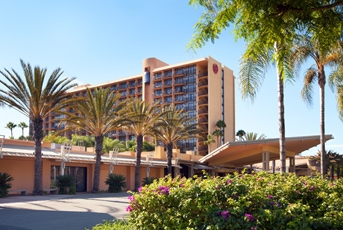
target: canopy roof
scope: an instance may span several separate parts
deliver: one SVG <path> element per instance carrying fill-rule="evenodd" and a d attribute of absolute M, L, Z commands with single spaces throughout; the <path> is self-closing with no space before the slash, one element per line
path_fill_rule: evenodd
<path fill-rule="evenodd" d="M 262 152 L 270 152 L 270 160 L 275 160 L 280 159 L 279 149 L 279 138 L 274 139 L 268 139 L 248 141 L 242 141 L 228 142 L 213 151 L 199 160 L 202 163 L 207 163 L 211 166 L 238 167 L 262 162 Z M 285 144 L 286 148 L 286 158 L 293 157 L 298 154 L 302 152 L 320 144 L 320 135 L 314 136 L 306 136 L 292 137 L 286 138 Z M 332 139 L 334 137 L 330 134 L 325 136 L 325 141 Z"/>

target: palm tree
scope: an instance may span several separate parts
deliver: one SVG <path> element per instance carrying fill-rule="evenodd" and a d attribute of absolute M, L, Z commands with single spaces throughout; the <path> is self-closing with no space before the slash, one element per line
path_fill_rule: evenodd
<path fill-rule="evenodd" d="M 126 128 L 135 135 L 136 139 L 136 155 L 135 178 L 135 185 L 134 190 L 137 191 L 140 186 L 140 173 L 141 155 L 143 148 L 143 137 L 149 135 L 153 135 L 153 127 L 155 126 L 160 114 L 159 108 L 157 104 L 151 105 L 146 101 L 136 100 L 132 100 L 127 106 L 127 112 L 126 116 L 128 120 L 125 125 Z"/>
<path fill-rule="evenodd" d="M 108 133 L 113 131 L 119 128 L 123 122 L 123 118 L 122 114 L 125 103 L 119 101 L 120 95 L 110 91 L 110 88 L 102 89 L 103 88 L 93 90 L 87 89 L 87 94 L 83 97 L 73 103 L 74 113 L 64 112 L 66 116 L 60 121 L 66 123 L 66 129 L 63 131 L 82 130 L 86 131 L 89 134 L 94 136 L 95 142 L 95 148 L 96 160 L 94 170 L 93 187 L 91 191 L 93 193 L 99 192 L 100 172 L 100 167 L 104 136 Z M 62 131 L 58 131 L 56 134 Z"/>
<path fill-rule="evenodd" d="M 6 128 L 10 129 L 11 133 L 11 137 L 13 137 L 13 129 L 18 126 L 12 122 L 8 122 L 5 128 Z"/>
<path fill-rule="evenodd" d="M 236 132 L 236 136 L 238 136 L 238 139 L 235 140 L 243 140 L 243 136 L 247 133 L 243 130 L 239 130 Z"/>
<path fill-rule="evenodd" d="M 337 175 L 339 178 L 340 170 L 340 165 L 342 162 L 342 155 L 341 155 L 334 151 L 330 150 L 328 151 L 326 151 L 323 155 L 320 150 L 319 152 L 318 150 L 317 155 L 309 157 L 311 158 L 309 159 L 313 161 L 316 163 L 320 163 L 320 168 L 323 167 L 327 168 L 324 171 L 327 173 L 329 167 L 331 166 L 331 176 L 333 180 L 334 174 L 334 168 L 336 164 L 337 166 Z M 322 165 L 322 156 L 324 156 L 324 165 Z M 324 177 L 326 175 L 325 173 Z M 321 172 L 323 171 L 322 169 Z"/>
<path fill-rule="evenodd" d="M 336 95 L 337 107 L 339 113 L 339 117 L 343 122 L 343 69 L 342 65 L 337 66 L 334 71 L 330 74 L 329 78 L 328 83 L 332 91 L 335 92 Z M 341 60 L 342 61 L 343 63 L 343 60 Z"/>
<path fill-rule="evenodd" d="M 24 137 L 24 129 L 29 127 L 28 126 L 25 122 L 21 122 L 18 124 L 18 128 L 19 126 L 22 130 L 22 137 Z"/>
<path fill-rule="evenodd" d="M 63 73 L 60 68 L 55 69 L 50 76 L 46 79 L 47 68 L 42 69 L 37 66 L 32 69 L 30 64 L 26 64 L 20 59 L 24 74 L 24 78 L 21 77 L 16 71 L 12 69 L 13 74 L 6 68 L 4 72 L 0 71 L 0 72 L 8 82 L 0 80 L 0 84 L 4 87 L 0 91 L 0 101 L 9 106 L 15 109 L 30 119 L 33 125 L 33 137 L 35 144 L 34 184 L 33 195 L 43 195 L 42 182 L 42 159 L 41 143 L 43 136 L 43 121 L 49 114 L 60 111 L 70 103 L 69 96 L 66 91 L 77 85 L 71 83 L 75 78 L 65 78 L 60 81 L 60 78 Z"/>
<path fill-rule="evenodd" d="M 167 147 L 167 162 L 168 174 L 172 175 L 172 150 L 174 145 L 176 146 L 178 141 L 188 139 L 193 137 L 197 137 L 197 134 L 201 132 L 197 128 L 197 124 L 194 122 L 196 118 L 188 116 L 183 109 L 179 110 L 174 106 L 172 105 L 164 109 L 158 124 L 156 125 L 155 130 L 156 135 L 158 139 L 162 141 Z"/>
<path fill-rule="evenodd" d="M 260 44 L 250 43 L 247 48 L 241 60 L 241 66 L 239 80 L 242 96 L 244 99 L 248 98 L 252 100 L 254 99 L 263 82 L 265 73 L 268 69 L 270 63 L 275 61 L 277 73 L 279 116 L 279 131 L 280 139 L 279 137 L 280 160 L 281 163 L 280 172 L 286 172 L 286 157 L 285 134 L 284 98 L 284 80 L 293 78 L 293 70 L 291 65 L 289 65 L 289 50 L 286 41 L 280 42 L 275 42 L 273 49 L 269 48 L 266 48 Z"/>
<path fill-rule="evenodd" d="M 247 132 L 247 134 L 246 132 L 242 138 L 243 141 L 261 140 L 264 140 L 266 137 L 266 135 L 264 134 L 257 135 L 259 134 L 252 132 Z"/>
<path fill-rule="evenodd" d="M 212 134 L 212 135 L 216 136 L 217 142 L 217 147 L 219 147 L 220 141 L 219 140 L 219 136 L 220 138 L 223 134 L 222 130 L 218 129 L 217 129 L 213 131 Z"/>
<path fill-rule="evenodd" d="M 215 143 L 215 141 L 209 133 L 207 136 L 207 140 L 205 141 L 204 142 L 205 145 L 209 146 L 209 152 L 211 152 L 211 144 L 214 143 Z"/>
<path fill-rule="evenodd" d="M 306 36 L 301 36 L 296 39 L 292 51 L 291 59 L 291 63 L 296 66 L 296 70 L 309 59 L 313 59 L 315 65 L 307 69 L 304 78 L 304 84 L 303 88 L 301 92 L 302 97 L 305 102 L 311 105 L 313 102 L 312 93 L 313 95 L 313 85 L 317 82 L 319 86 L 320 94 L 320 140 L 322 157 L 321 166 L 321 174 L 323 178 L 326 173 L 325 160 L 325 92 L 326 77 L 325 72 L 325 66 L 332 65 L 336 66 L 341 65 L 343 66 L 340 62 L 343 57 L 341 47 L 339 46 L 332 47 L 332 49 L 327 52 L 321 52 L 319 49 L 319 42 L 315 40 L 311 39 L 311 37 L 304 35 Z"/>

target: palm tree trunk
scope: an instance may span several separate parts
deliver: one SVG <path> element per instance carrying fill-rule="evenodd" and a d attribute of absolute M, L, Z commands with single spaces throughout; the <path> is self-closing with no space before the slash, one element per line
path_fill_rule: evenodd
<path fill-rule="evenodd" d="M 326 165 L 325 158 L 325 152 L 326 154 L 325 145 L 325 76 L 324 69 L 322 68 L 318 68 L 318 82 L 320 90 L 320 134 L 321 154 L 321 176 L 323 179 L 326 174 L 327 174 L 326 167 L 323 167 Z"/>
<path fill-rule="evenodd" d="M 284 86 L 282 76 L 282 72 L 279 68 L 279 63 L 276 63 L 277 69 L 278 89 L 278 95 L 279 115 L 279 131 L 280 139 L 279 137 L 280 155 L 280 163 L 281 161 L 280 173 L 282 173 L 286 172 L 286 161 L 285 140 L 285 128 L 284 107 Z M 274 52 L 277 53 L 278 51 L 278 46 L 277 42 L 275 42 L 274 47 Z M 278 59 L 277 62 L 279 61 Z"/>
<path fill-rule="evenodd" d="M 100 136 L 96 136 L 95 139 L 95 148 L 96 158 L 94 174 L 93 184 L 92 193 L 95 193 L 99 192 L 100 174 L 100 167 L 102 151 L 103 141 L 103 137 L 102 135 Z"/>
<path fill-rule="evenodd" d="M 136 153 L 136 158 L 135 175 L 135 186 L 134 191 L 138 191 L 138 189 L 140 186 L 140 172 L 141 156 L 143 145 L 143 136 L 141 135 L 137 135 L 137 139 Z"/>
<path fill-rule="evenodd" d="M 167 169 L 169 170 L 167 170 L 169 175 L 172 175 L 172 153 L 173 143 L 168 143 L 167 146 Z"/>
<path fill-rule="evenodd" d="M 34 147 L 35 160 L 34 165 L 34 184 L 33 195 L 43 195 L 42 182 L 42 151 L 41 143 L 43 136 L 43 129 L 42 131 L 43 125 L 43 120 L 39 118 L 38 119 L 34 119 L 33 122 L 34 134 L 33 132 L 34 142 L 35 146 Z"/>

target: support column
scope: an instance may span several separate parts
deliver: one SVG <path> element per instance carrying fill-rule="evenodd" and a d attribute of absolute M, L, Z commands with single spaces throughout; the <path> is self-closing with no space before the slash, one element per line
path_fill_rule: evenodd
<path fill-rule="evenodd" d="M 295 171 L 295 157 L 290 157 L 289 160 L 289 172 L 290 172 L 294 173 Z"/>
<path fill-rule="evenodd" d="M 275 174 L 276 166 L 276 162 L 274 159 L 272 162 L 272 173 Z"/>
<path fill-rule="evenodd" d="M 262 161 L 263 171 L 268 171 L 270 170 L 269 166 L 270 158 L 270 153 L 268 152 L 263 152 L 262 155 Z"/>

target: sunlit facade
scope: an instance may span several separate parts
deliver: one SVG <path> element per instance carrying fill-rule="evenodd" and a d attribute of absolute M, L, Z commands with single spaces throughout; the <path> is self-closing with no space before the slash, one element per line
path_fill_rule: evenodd
<path fill-rule="evenodd" d="M 232 70 L 226 67 L 211 57 L 207 57 L 189 61 L 173 65 L 169 65 L 162 61 L 155 58 L 148 58 L 142 61 L 142 73 L 134 76 L 95 85 L 83 85 L 75 87 L 70 93 L 76 96 L 82 95 L 86 93 L 86 88 L 95 89 L 93 88 L 109 87 L 114 91 L 121 94 L 121 100 L 132 98 L 140 99 L 154 103 L 158 103 L 162 106 L 167 106 L 173 104 L 178 108 L 182 108 L 199 123 L 199 128 L 207 131 L 202 136 L 204 138 L 192 138 L 185 141 L 179 142 L 177 147 L 183 153 L 188 150 L 192 150 L 199 155 L 207 155 L 208 149 L 220 146 L 223 142 L 234 141 L 235 137 L 235 107 L 234 76 Z M 218 143 L 214 143 L 210 146 L 204 145 L 205 137 L 216 129 L 216 121 L 223 120 L 226 124 L 223 137 Z M 56 120 L 57 116 L 52 113 L 44 122 L 44 129 L 45 133 L 65 128 L 63 126 L 59 126 Z M 132 134 L 124 131 L 116 131 L 118 132 L 108 134 L 108 136 L 124 141 L 135 138 Z M 71 112 L 74 110 L 69 108 Z"/>

